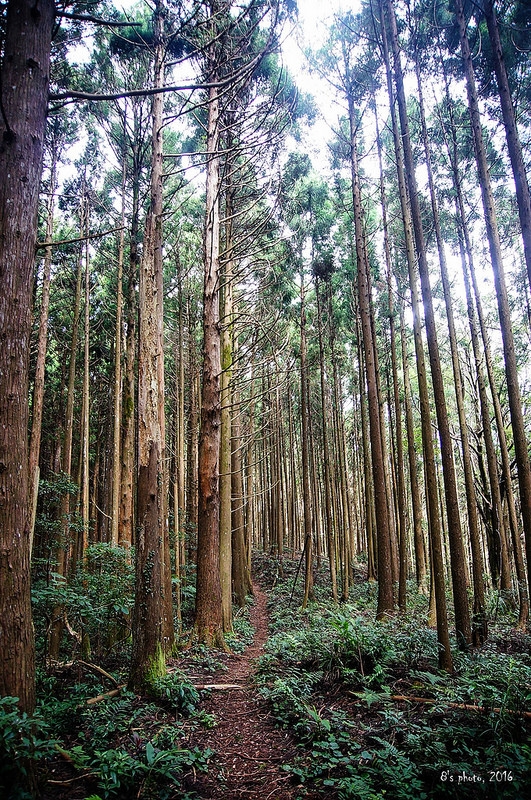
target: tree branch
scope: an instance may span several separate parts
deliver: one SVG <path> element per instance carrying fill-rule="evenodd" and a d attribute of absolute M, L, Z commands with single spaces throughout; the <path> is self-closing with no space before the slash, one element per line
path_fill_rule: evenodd
<path fill-rule="evenodd" d="M 99 233 L 96 233 L 86 236 L 63 240 L 55 241 L 51 241 L 37 242 L 36 249 L 43 249 L 48 247 L 81 242 L 96 238 L 100 238 L 109 234 L 123 230 L 122 226 Z"/>
<path fill-rule="evenodd" d="M 72 20 L 92 23 L 109 27 L 141 27 L 143 23 L 139 22 L 115 21 L 110 21 L 88 15 L 56 11 L 56 17 Z"/>

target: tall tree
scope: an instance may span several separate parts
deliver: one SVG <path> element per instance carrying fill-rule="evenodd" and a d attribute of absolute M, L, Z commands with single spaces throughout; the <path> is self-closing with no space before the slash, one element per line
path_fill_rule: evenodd
<path fill-rule="evenodd" d="M 139 308 L 138 467 L 137 508 L 138 523 L 135 543 L 136 565 L 135 601 L 133 623 L 133 649 L 129 684 L 135 688 L 141 688 L 150 680 L 165 672 L 165 657 L 173 643 L 173 620 L 171 610 L 171 576 L 168 571 L 169 553 L 169 539 L 167 527 L 167 479 L 165 467 L 165 423 L 164 390 L 162 235 L 162 215 L 163 93 L 154 93 L 152 101 L 152 152 L 150 202 L 145 228 L 140 273 Z M 164 8 L 162 0 L 157 0 L 154 13 L 154 81 L 154 89 L 163 87 L 165 62 L 164 29 Z"/>
<path fill-rule="evenodd" d="M 42 153 L 46 115 L 54 5 L 51 0 L 16 0 L 8 3 L 0 85 L 0 95 L 2 99 L 0 165 L 0 538 L 0 695 L 18 696 L 22 709 L 32 712 L 35 700 L 35 674 L 33 629 L 30 602 L 30 532 L 31 518 L 28 505 L 28 389 L 29 353 L 39 185 L 42 167 Z"/>
<path fill-rule="evenodd" d="M 208 29 L 210 40 L 206 53 L 206 78 L 211 85 L 208 92 L 206 191 L 204 246 L 203 337 L 203 360 L 199 454 L 197 582 L 195 616 L 195 627 L 199 642 L 224 647 L 220 569 L 220 504 L 219 471 L 221 413 L 221 346 L 219 322 L 220 261 L 219 256 L 220 238 L 220 90 L 218 85 L 223 55 L 222 49 L 223 39 L 221 33 L 226 23 L 228 3 L 211 0 L 208 4 Z"/>
<path fill-rule="evenodd" d="M 468 102 L 475 157 L 480 185 L 486 230 L 495 285 L 502 336 L 508 399 L 510 411 L 520 492 L 520 502 L 528 565 L 531 561 L 531 472 L 518 376 L 518 371 L 510 310 L 496 209 L 484 143 L 476 84 L 469 42 L 467 36 L 467 25 L 462 0 L 455 0 L 456 21 L 459 29 L 460 50 L 466 81 Z M 528 566 L 528 588 L 531 595 L 531 571 Z"/>
<path fill-rule="evenodd" d="M 460 646 L 465 648 L 471 641 L 470 613 L 468 605 L 466 565 L 453 456 L 453 442 L 450 429 L 439 350 L 427 256 L 409 127 L 396 17 L 392 0 L 384 0 L 389 35 L 393 56 L 393 68 L 397 92 L 396 96 L 400 121 L 405 170 L 415 239 L 417 260 L 424 309 L 430 366 L 439 432 L 449 538 L 451 554 L 451 569 L 457 638 Z"/>

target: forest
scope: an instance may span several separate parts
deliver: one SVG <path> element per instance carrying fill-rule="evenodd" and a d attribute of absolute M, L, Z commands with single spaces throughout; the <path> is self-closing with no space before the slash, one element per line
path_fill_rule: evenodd
<path fill-rule="evenodd" d="M 9 800 L 202 800 L 428 800 L 440 798 L 526 799 L 531 788 L 531 193 L 531 6 L 527 0 L 361 0 L 329 3 L 311 35 L 310 0 L 79 0 L 0 0 L 0 797 Z"/>

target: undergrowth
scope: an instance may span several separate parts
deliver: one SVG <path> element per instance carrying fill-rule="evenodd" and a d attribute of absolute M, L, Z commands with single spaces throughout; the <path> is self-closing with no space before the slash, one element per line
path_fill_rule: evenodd
<path fill-rule="evenodd" d="M 0 800 L 27 800 L 33 786 L 33 795 L 46 800 L 126 800 L 186 800 L 192 797 L 186 790 L 187 775 L 207 770 L 211 749 L 194 747 L 194 734 L 198 729 L 215 727 L 217 719 L 201 709 L 201 694 L 180 666 L 211 675 L 225 668 L 224 655 L 198 644 L 171 659 L 168 674 L 151 682 L 148 695 L 142 698 L 124 689 L 128 674 L 130 646 L 130 613 L 133 603 L 133 570 L 125 552 L 107 545 L 93 545 L 75 581 L 69 587 L 55 575 L 45 573 L 43 565 L 37 562 L 33 595 L 37 650 L 37 709 L 32 718 L 19 711 L 16 698 L 0 699 Z M 47 635 L 55 608 L 60 607 L 68 623 L 64 629 L 59 662 L 47 659 Z M 233 652 L 241 653 L 253 638 L 248 607 L 235 614 L 234 631 L 227 640 Z M 183 593 L 183 617 L 193 617 L 193 593 Z M 77 636 L 82 631 L 92 646 L 88 655 L 81 653 Z M 119 686 L 117 697 L 106 693 Z"/>
<path fill-rule="evenodd" d="M 270 636 L 257 676 L 260 694 L 268 701 L 279 724 L 290 730 L 301 746 L 301 757 L 283 767 L 300 786 L 300 797 L 309 789 L 339 800 L 436 800 L 440 798 L 505 798 L 523 800 L 529 796 L 531 765 L 530 721 L 518 714 L 531 708 L 531 637 L 520 638 L 518 652 L 502 652 L 498 643 L 507 640 L 507 628 L 503 637 L 495 637 L 480 650 L 454 653 L 455 672 L 452 676 L 438 670 L 438 646 L 435 632 L 418 622 L 427 611 L 418 595 L 412 596 L 413 612 L 378 624 L 374 620 L 374 597 L 366 586 L 353 588 L 349 602 L 336 607 L 322 596 L 304 611 L 300 609 L 301 594 L 296 588 L 290 605 L 294 576 L 291 572 L 284 581 L 277 580 L 270 593 Z M 261 563 L 262 575 L 274 574 L 274 568 Z M 416 699 L 398 701 L 403 696 Z M 462 703 L 475 708 L 459 708 Z"/>

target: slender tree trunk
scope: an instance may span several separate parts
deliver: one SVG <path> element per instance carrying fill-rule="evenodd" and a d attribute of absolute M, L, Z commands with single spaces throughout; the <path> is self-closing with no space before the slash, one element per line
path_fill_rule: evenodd
<path fill-rule="evenodd" d="M 138 190 L 133 189 L 133 205 L 131 229 L 127 297 L 127 316 L 125 350 L 125 359 L 122 394 L 121 453 L 120 500 L 118 544 L 123 547 L 130 548 L 133 541 L 134 519 L 135 446 L 135 378 L 136 344 L 137 340 L 136 333 L 137 301 L 136 291 L 138 262 L 137 238 L 138 222 Z"/>
<path fill-rule="evenodd" d="M 434 445 L 432 435 L 431 417 L 424 351 L 422 339 L 420 307 L 415 269 L 415 249 L 410 209 L 404 169 L 404 162 L 395 108 L 395 100 L 392 82 L 386 30 L 382 12 L 381 17 L 382 23 L 381 32 L 391 112 L 392 127 L 401 207 L 405 238 L 408 272 L 412 304 L 415 347 L 421 418 L 421 426 L 429 525 L 433 594 L 436 606 L 437 632 L 440 646 L 439 663 L 441 669 L 451 672 L 453 667 L 448 631 L 441 523 L 439 511 L 436 467 Z M 394 13 L 391 6 L 389 15 L 394 21 Z"/>
<path fill-rule="evenodd" d="M 75 383 L 81 301 L 83 269 L 82 247 L 77 257 L 76 276 L 71 343 L 70 348 L 67 393 L 62 461 L 61 467 L 63 473 L 72 479 L 72 453 L 74 417 Z M 58 542 L 56 571 L 58 575 L 65 577 L 68 570 L 68 554 L 70 550 L 70 511 L 71 499 L 69 493 L 65 493 L 61 501 L 60 520 L 61 531 Z M 63 627 L 63 609 L 58 606 L 53 609 L 48 645 L 48 654 L 51 659 L 58 660 L 60 643 Z"/>
<path fill-rule="evenodd" d="M 378 592 L 377 619 L 383 619 L 394 611 L 394 601 L 392 575 L 389 509 L 387 494 L 377 377 L 378 363 L 374 345 L 372 312 L 370 294 L 369 266 L 366 252 L 365 233 L 363 224 L 356 141 L 355 135 L 356 123 L 353 99 L 349 96 L 350 152 L 352 190 L 356 243 L 359 309 L 364 350 L 369 412 L 370 438 L 374 499 L 376 519 L 378 578 Z"/>
<path fill-rule="evenodd" d="M 90 522 L 90 260 L 88 235 L 89 231 L 89 213 L 88 200 L 86 196 L 85 200 L 84 223 L 84 234 L 86 238 L 84 245 L 84 315 L 83 338 L 83 379 L 82 402 L 81 439 L 81 508 L 82 530 L 79 535 L 75 552 L 75 563 L 81 563 L 88 545 Z"/>
<path fill-rule="evenodd" d="M 464 478 L 466 495 L 472 562 L 474 601 L 473 643 L 479 647 L 488 636 L 483 573 L 484 567 L 481 550 L 480 533 L 470 447 L 464 402 L 464 390 L 461 377 L 450 284 L 446 259 L 445 246 L 442 234 L 437 200 L 431 162 L 431 155 L 425 118 L 424 103 L 420 70 L 417 59 L 415 67 L 420 108 L 422 138 L 424 148 L 434 226 L 436 237 L 445 304 L 452 362 L 457 412 L 459 421 Z"/>
<path fill-rule="evenodd" d="M 418 476 L 418 464 L 415 440 L 411 385 L 409 371 L 409 362 L 404 314 L 404 305 L 401 299 L 400 306 L 400 323 L 402 368 L 404 379 L 404 403 L 406 423 L 406 431 L 408 443 L 408 459 L 413 525 L 413 530 L 417 585 L 422 594 L 427 592 L 427 566 L 426 549 L 422 524 L 422 508 Z"/>
<path fill-rule="evenodd" d="M 472 60 L 468 41 L 462 0 L 455 0 L 455 12 L 460 34 L 461 55 L 465 72 L 468 101 L 475 157 L 478 171 L 487 235 L 496 291 L 500 324 L 502 335 L 507 389 L 520 491 L 520 501 L 528 566 L 528 589 L 531 593 L 531 523 L 531 473 L 518 377 L 518 373 L 509 304 L 493 195 L 487 162 L 485 146 L 482 135 L 481 122 Z"/>
<path fill-rule="evenodd" d="M 45 382 L 45 363 L 46 359 L 52 255 L 52 246 L 45 248 L 43 272 L 36 366 L 35 371 L 32 410 L 32 420 L 29 453 L 29 484 L 28 501 L 31 512 L 30 537 L 30 560 L 32 550 L 39 482 L 39 463 Z M 50 175 L 50 191 L 47 207 L 46 231 L 45 235 L 46 241 L 52 241 L 55 204 L 57 155 L 53 151 Z"/>
<path fill-rule="evenodd" d="M 231 463 L 232 375 L 233 295 L 232 231 L 233 209 L 233 190 L 228 176 L 225 194 L 225 246 L 220 268 L 221 285 L 220 289 L 221 367 L 220 385 L 221 407 L 220 452 L 219 460 L 220 478 L 220 573 L 222 600 L 222 617 L 224 634 L 233 631 L 232 614 L 232 486 Z M 231 172 L 230 158 L 226 170 Z M 230 151 L 230 134 L 227 146 Z"/>
<path fill-rule="evenodd" d="M 514 178 L 520 223 L 529 284 L 531 287 L 531 195 L 516 121 L 516 117 L 509 84 L 495 7 L 493 0 L 483 0 L 480 4 L 484 12 L 492 48 L 492 55 L 506 136 L 508 150 Z"/>
<path fill-rule="evenodd" d="M 390 33 L 396 89 L 402 139 L 405 173 L 409 194 L 409 199 L 416 246 L 417 259 L 424 310 L 430 367 L 439 433 L 449 537 L 451 552 L 451 569 L 457 639 L 460 647 L 466 647 L 471 641 L 470 614 L 468 604 L 466 563 L 462 535 L 453 453 L 453 444 L 449 424 L 439 352 L 429 273 L 410 136 L 395 13 L 391 0 L 385 0 Z"/>
<path fill-rule="evenodd" d="M 322 304 L 319 277 L 315 282 L 318 314 L 318 332 L 320 359 L 320 379 L 323 449 L 324 486 L 325 504 L 325 518 L 327 545 L 329 562 L 332 597 L 334 603 L 338 602 L 336 566 L 336 545 L 332 511 L 330 464 L 330 455 L 329 451 L 327 411 L 325 385 L 326 379 L 322 329 L 323 325 L 322 314 Z"/>
<path fill-rule="evenodd" d="M 244 607 L 247 595 L 252 594 L 252 586 L 251 577 L 247 554 L 244 513 L 244 487 L 242 458 L 243 440 L 241 434 L 241 398 L 239 389 L 235 386 L 233 390 L 232 444 L 231 461 L 232 483 L 232 533 L 233 587 L 235 601 L 240 608 Z M 237 359 L 237 336 L 234 336 L 233 352 Z"/>
<path fill-rule="evenodd" d="M 125 199 L 126 177 L 126 162 L 124 153 L 122 170 L 121 225 L 118 250 L 115 329 L 115 353 L 113 405 L 113 445 L 112 478 L 111 533 L 111 542 L 113 546 L 117 546 L 119 542 L 119 523 L 121 488 L 120 482 L 121 474 L 121 426 L 122 404 L 122 352 L 123 272 L 125 237 Z"/>
<path fill-rule="evenodd" d="M 306 608 L 308 601 L 314 600 L 313 577 L 313 511 L 311 501 L 309 433 L 309 426 L 307 366 L 306 317 L 304 272 L 301 268 L 300 283 L 300 300 L 301 304 L 300 317 L 300 361 L 301 383 L 301 426 L 303 510 L 304 518 L 304 537 L 303 548 L 305 556 L 305 587 L 302 607 Z"/>

